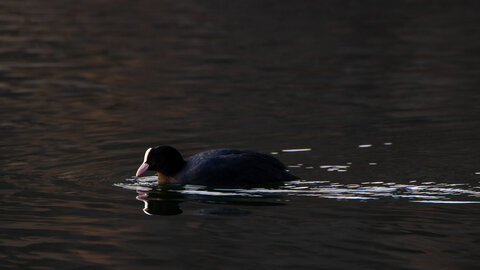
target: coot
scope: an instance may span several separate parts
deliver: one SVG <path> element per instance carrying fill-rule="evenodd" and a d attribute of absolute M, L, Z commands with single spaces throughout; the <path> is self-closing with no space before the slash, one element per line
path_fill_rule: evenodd
<path fill-rule="evenodd" d="M 286 171 L 285 165 L 272 156 L 251 151 L 245 151 L 229 149 L 221 149 L 205 151 L 192 156 L 185 161 L 179 151 L 170 146 L 157 146 L 146 150 L 143 163 L 137 170 L 136 176 L 139 176 L 149 169 L 158 172 L 159 183 L 175 183 L 192 184 L 212 186 L 233 186 L 252 185 L 300 179 Z"/>

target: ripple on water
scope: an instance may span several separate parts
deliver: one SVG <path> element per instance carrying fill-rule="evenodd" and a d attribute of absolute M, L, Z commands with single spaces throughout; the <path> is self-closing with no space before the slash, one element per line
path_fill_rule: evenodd
<path fill-rule="evenodd" d="M 266 188 L 262 187 L 252 188 L 216 188 L 194 185 L 187 185 L 181 186 L 173 191 L 186 195 L 215 196 L 260 197 L 275 195 L 305 197 L 316 197 L 324 199 L 351 200 L 374 200 L 390 198 L 391 199 L 401 199 L 416 203 L 467 204 L 480 203 L 480 194 L 479 187 L 472 186 L 468 184 L 454 184 L 429 182 L 402 184 L 391 182 L 386 183 L 381 181 L 363 182 L 360 184 L 343 184 L 326 181 L 299 180 L 287 182 L 280 186 L 273 188 Z M 157 176 L 150 177 L 130 178 L 123 183 L 118 183 L 114 185 L 126 189 L 146 192 L 157 188 Z"/>

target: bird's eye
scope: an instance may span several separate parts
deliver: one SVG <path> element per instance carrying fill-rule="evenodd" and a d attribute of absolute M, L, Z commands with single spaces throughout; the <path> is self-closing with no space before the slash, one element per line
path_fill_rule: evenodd
<path fill-rule="evenodd" d="M 146 150 L 143 163 L 146 163 L 150 152 L 152 148 L 150 148 Z"/>

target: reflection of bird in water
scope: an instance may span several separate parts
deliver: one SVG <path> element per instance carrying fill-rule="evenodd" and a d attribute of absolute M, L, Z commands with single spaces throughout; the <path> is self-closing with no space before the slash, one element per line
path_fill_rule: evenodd
<path fill-rule="evenodd" d="M 136 199 L 144 202 L 144 207 L 143 212 L 149 215 L 177 215 L 183 212 L 178 205 L 181 203 L 184 196 L 180 193 L 167 190 L 156 190 L 149 192 L 137 191 L 139 194 Z"/>
<path fill-rule="evenodd" d="M 211 186 L 239 186 L 265 184 L 267 183 L 294 180 L 299 179 L 287 171 L 285 165 L 272 156 L 251 151 L 244 151 L 228 149 L 212 150 L 200 153 L 192 156 L 185 161 L 182 156 L 175 148 L 168 146 L 158 146 L 149 149 L 145 152 L 144 161 L 137 171 L 136 176 L 139 176 L 148 170 L 153 170 L 157 172 L 159 183 L 178 183 Z"/>
<path fill-rule="evenodd" d="M 249 208 L 253 206 L 257 207 L 268 206 L 281 206 L 285 203 L 257 200 L 252 200 L 252 198 L 243 198 L 217 195 L 215 196 L 205 196 L 202 194 L 183 194 L 180 192 L 185 191 L 184 186 L 180 185 L 165 184 L 159 185 L 152 191 L 137 190 L 138 195 L 136 197 L 137 200 L 144 202 L 144 206 L 143 211 L 148 215 L 176 215 L 184 213 L 180 208 L 180 203 L 187 201 L 193 201 L 197 204 L 213 205 L 216 207 L 208 207 L 194 210 L 190 212 L 191 214 L 202 215 L 233 216 L 242 216 L 250 214 L 249 210 L 238 208 L 236 207 L 247 207 Z M 205 190 L 199 190 L 199 192 L 205 192 Z"/>

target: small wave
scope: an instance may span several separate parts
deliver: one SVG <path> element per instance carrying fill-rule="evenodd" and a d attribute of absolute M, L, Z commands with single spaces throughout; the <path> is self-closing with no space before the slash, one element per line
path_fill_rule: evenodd
<path fill-rule="evenodd" d="M 480 203 L 480 187 L 475 187 L 468 184 L 456 184 L 428 182 L 403 184 L 399 183 L 378 181 L 363 182 L 360 184 L 343 184 L 327 181 L 298 180 L 287 182 L 280 186 L 273 188 L 208 188 L 204 186 L 194 185 L 186 185 L 172 191 L 186 195 L 215 196 L 261 197 L 275 195 L 283 196 L 314 197 L 325 199 L 350 200 L 377 200 L 386 198 L 407 200 L 414 203 L 464 204 Z M 154 189 L 158 186 L 156 176 L 151 177 L 129 178 L 126 183 L 119 183 L 114 185 L 122 188 L 146 192 Z"/>
<path fill-rule="evenodd" d="M 282 149 L 281 151 L 286 153 L 291 152 L 305 152 L 313 150 L 310 148 L 298 148 L 296 149 Z"/>

